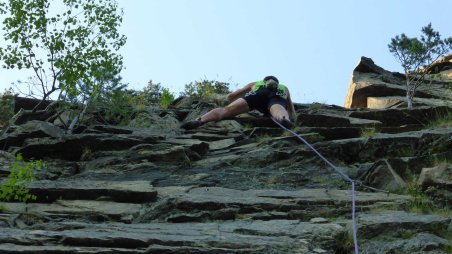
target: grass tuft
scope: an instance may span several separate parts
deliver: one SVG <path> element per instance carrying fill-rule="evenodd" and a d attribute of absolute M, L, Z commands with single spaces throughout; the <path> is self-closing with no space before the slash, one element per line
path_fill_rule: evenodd
<path fill-rule="evenodd" d="M 376 129 L 374 128 L 364 128 L 362 129 L 361 130 L 361 137 L 365 137 L 370 138 L 374 137 L 378 133 Z"/>
<path fill-rule="evenodd" d="M 434 128 L 451 128 L 452 126 L 452 111 L 450 111 L 446 113 L 439 116 L 439 117 L 432 121 L 427 124 L 426 127 L 427 128 L 433 129 Z"/>
<path fill-rule="evenodd" d="M 265 134 L 266 135 L 257 136 L 256 138 L 256 142 L 260 144 L 267 143 L 271 141 L 272 140 L 272 136 Z"/>

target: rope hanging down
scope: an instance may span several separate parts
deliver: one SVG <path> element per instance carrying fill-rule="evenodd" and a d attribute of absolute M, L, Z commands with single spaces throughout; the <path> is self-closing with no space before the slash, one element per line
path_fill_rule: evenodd
<path fill-rule="evenodd" d="M 354 181 L 333 164 L 315 149 L 312 145 L 299 135 L 291 130 L 287 128 L 273 118 L 271 118 L 275 123 L 283 129 L 288 131 L 303 142 L 304 143 L 313 151 L 326 163 L 333 168 L 336 172 L 340 174 L 343 179 L 351 183 L 352 189 L 352 227 L 353 231 L 354 243 L 355 254 L 358 254 L 357 232 L 356 228 L 355 213 L 355 201 L 356 197 L 355 190 L 355 181 Z"/>

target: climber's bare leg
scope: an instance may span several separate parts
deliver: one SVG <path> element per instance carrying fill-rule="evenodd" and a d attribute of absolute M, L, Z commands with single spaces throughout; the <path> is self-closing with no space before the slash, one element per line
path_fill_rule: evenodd
<path fill-rule="evenodd" d="M 239 114 L 244 113 L 249 111 L 249 107 L 245 99 L 241 98 L 239 98 L 228 105 L 222 108 L 216 108 L 208 112 L 202 116 L 201 116 L 200 120 L 205 123 L 213 121 L 218 121 L 235 116 Z"/>
<path fill-rule="evenodd" d="M 283 118 L 284 118 L 290 121 L 288 112 L 282 105 L 278 104 L 273 104 L 270 108 L 269 110 L 272 117 L 279 122 L 281 122 Z"/>

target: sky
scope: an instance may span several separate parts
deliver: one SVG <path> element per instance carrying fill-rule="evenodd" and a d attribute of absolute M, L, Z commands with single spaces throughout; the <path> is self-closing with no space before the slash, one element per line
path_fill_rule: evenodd
<path fill-rule="evenodd" d="M 444 37 L 452 36 L 452 1 L 448 0 L 339 0 L 134 0 L 118 0 L 119 7 L 125 11 L 120 31 L 127 36 L 127 43 L 119 52 L 124 58 L 124 69 L 121 74 L 124 83 L 128 83 L 130 88 L 142 90 L 150 80 L 163 86 L 177 95 L 184 90 L 184 85 L 193 81 L 204 79 L 224 81 L 232 84 L 231 88 L 235 89 L 270 75 L 276 76 L 280 82 L 289 87 L 292 99 L 295 103 L 309 103 L 316 102 L 343 106 L 353 71 L 362 56 L 370 57 L 378 65 L 387 70 L 402 72 L 402 68 L 388 49 L 391 38 L 403 33 L 410 37 L 420 37 L 421 28 L 429 23 Z M 26 79 L 30 74 L 25 71 L 13 71 L 0 68 L 0 92 L 13 82 Z M 4 46 L 4 41 L 0 40 L 0 45 Z"/>

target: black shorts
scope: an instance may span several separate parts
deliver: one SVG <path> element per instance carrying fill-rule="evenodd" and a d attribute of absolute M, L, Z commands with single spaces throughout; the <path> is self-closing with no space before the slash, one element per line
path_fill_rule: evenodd
<path fill-rule="evenodd" d="M 269 110 L 272 105 L 277 104 L 281 105 L 282 106 L 287 109 L 288 104 L 286 99 L 280 97 L 280 96 L 276 95 L 276 92 L 270 90 L 266 88 L 261 88 L 256 91 L 252 91 L 246 94 L 244 97 L 251 111 L 255 109 L 264 114 L 268 116 L 270 114 Z"/>

